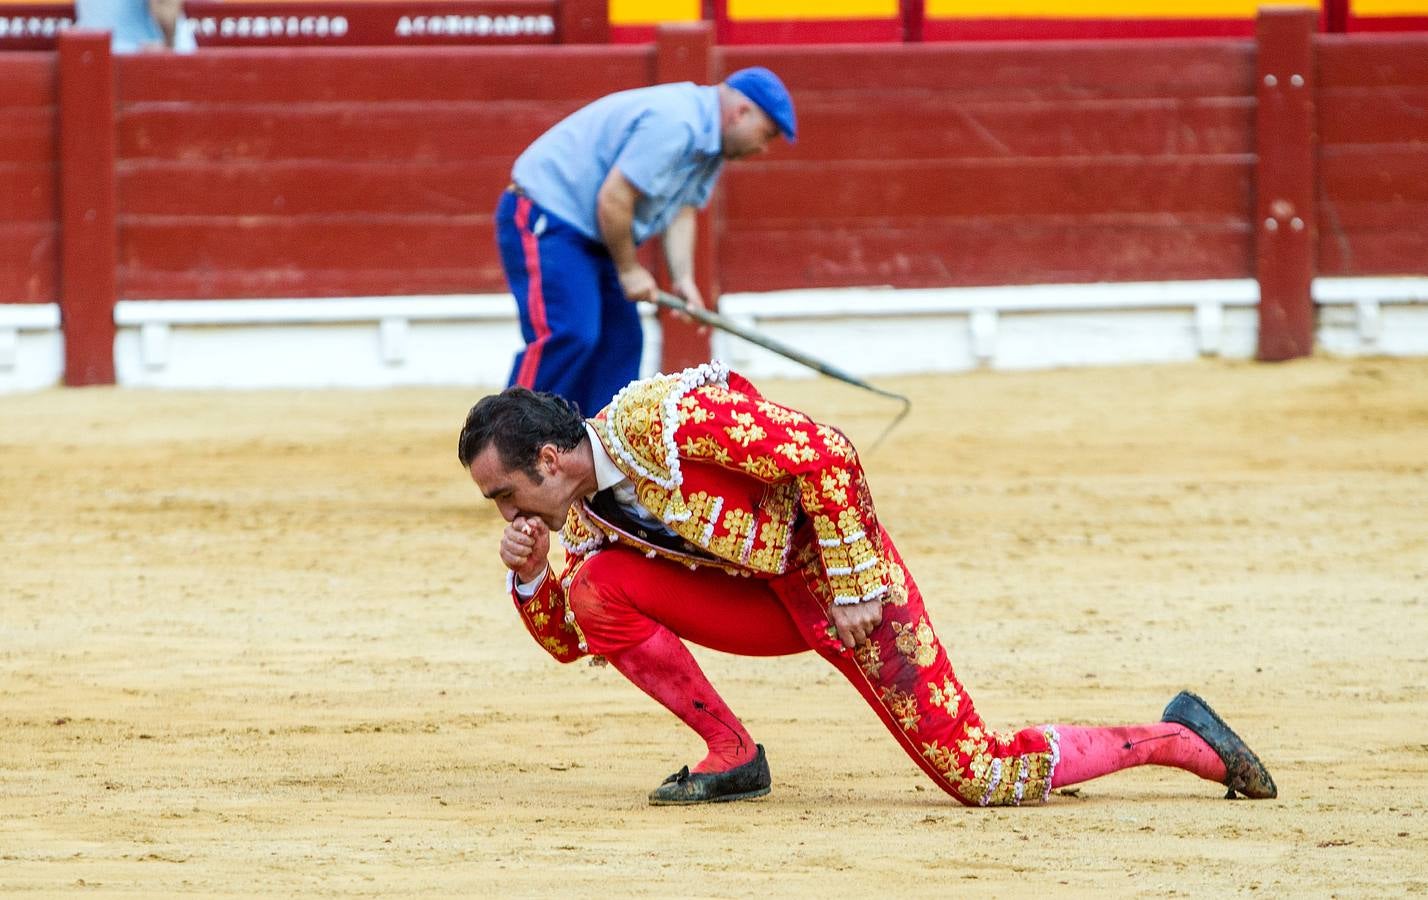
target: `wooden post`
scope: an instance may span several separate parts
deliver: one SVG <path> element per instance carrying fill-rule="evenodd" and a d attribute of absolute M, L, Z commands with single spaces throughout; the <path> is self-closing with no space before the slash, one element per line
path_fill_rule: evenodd
<path fill-rule="evenodd" d="M 59 296 L 65 347 L 65 384 L 71 386 L 113 384 L 117 253 L 115 170 L 116 140 L 113 67 L 109 33 L 89 30 L 64 30 L 58 37 L 59 86 L 60 268 Z"/>
<path fill-rule="evenodd" d="M 1315 313 L 1311 289 L 1315 269 L 1316 221 L 1314 178 L 1315 137 L 1313 36 L 1319 13 L 1313 9 L 1267 8 L 1260 11 L 1256 24 L 1257 56 L 1257 104 L 1256 127 L 1257 155 L 1255 221 L 1256 270 L 1260 288 L 1258 359 L 1276 361 L 1308 355 L 1313 351 Z"/>
<path fill-rule="evenodd" d="M 713 82 L 712 59 L 714 29 L 708 22 L 659 26 L 656 33 L 655 82 L 693 81 L 699 85 Z M 695 325 L 677 320 L 667 310 L 661 309 L 658 314 L 664 337 L 660 367 L 662 371 L 674 371 L 708 361 L 712 352 L 710 336 L 699 332 Z M 716 274 L 716 239 L 720 225 L 717 213 L 718 195 L 698 216 L 694 266 L 697 286 L 711 310 L 717 308 L 718 284 Z"/>
<path fill-rule="evenodd" d="M 563 44 L 609 44 L 608 0 L 557 0 L 559 41 Z"/>
<path fill-rule="evenodd" d="M 902 21 L 903 41 L 907 43 L 920 43 L 923 39 L 923 25 L 925 18 L 925 0 L 900 0 L 900 16 Z"/>

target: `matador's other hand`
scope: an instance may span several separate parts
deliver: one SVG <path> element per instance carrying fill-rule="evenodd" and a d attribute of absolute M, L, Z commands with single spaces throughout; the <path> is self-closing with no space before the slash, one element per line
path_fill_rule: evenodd
<path fill-rule="evenodd" d="M 515 573 L 520 582 L 527 583 L 537 578 L 546 567 L 550 544 L 550 530 L 539 518 L 528 518 L 517 516 L 508 525 L 504 531 L 499 549 L 500 560 Z"/>
<path fill-rule="evenodd" d="M 881 600 L 877 598 L 854 604 L 842 605 L 833 605 L 829 607 L 829 618 L 844 646 L 849 649 L 853 649 L 867 639 L 881 622 L 882 616 L 882 607 Z"/>

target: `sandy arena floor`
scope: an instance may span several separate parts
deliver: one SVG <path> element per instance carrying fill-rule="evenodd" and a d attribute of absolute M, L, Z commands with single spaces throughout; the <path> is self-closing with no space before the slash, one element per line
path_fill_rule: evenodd
<path fill-rule="evenodd" d="M 643 797 L 665 774 L 702 754 L 692 736 L 609 668 L 555 665 L 525 634 L 501 591 L 498 526 L 454 458 L 455 435 L 477 392 L 457 390 L 190 394 L 91 389 L 0 397 L 0 892 L 30 895 L 709 896 L 1392 896 L 1428 890 L 1428 361 L 1315 361 L 1269 366 L 1207 362 L 1180 366 L 887 380 L 914 398 L 914 415 L 866 460 L 881 512 L 918 579 L 963 681 L 992 725 L 1151 721 L 1180 687 L 1199 689 L 1266 759 L 1281 788 L 1278 802 L 1224 802 L 1215 786 L 1170 769 L 1125 772 L 1024 810 L 966 810 L 927 784 L 845 682 L 813 656 L 749 661 L 700 652 L 715 681 L 771 755 L 775 792 L 761 801 L 682 810 L 648 808 Z M 896 405 L 825 380 L 766 383 L 767 393 L 872 441 Z"/>

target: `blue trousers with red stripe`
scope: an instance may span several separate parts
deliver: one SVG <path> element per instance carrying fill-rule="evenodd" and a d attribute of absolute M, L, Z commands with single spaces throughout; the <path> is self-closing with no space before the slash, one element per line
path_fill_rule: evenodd
<path fill-rule="evenodd" d="M 638 377 L 643 340 L 637 307 L 624 296 L 614 264 L 606 248 L 522 195 L 509 191 L 503 194 L 495 216 L 496 231 L 507 282 L 516 299 L 525 348 L 516 355 L 508 384 L 558 394 L 576 403 L 584 415 L 592 415 L 605 406 L 619 389 Z"/>

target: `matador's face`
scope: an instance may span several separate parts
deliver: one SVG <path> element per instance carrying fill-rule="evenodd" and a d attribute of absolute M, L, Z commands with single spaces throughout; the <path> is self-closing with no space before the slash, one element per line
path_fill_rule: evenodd
<path fill-rule="evenodd" d="M 474 458 L 470 467 L 471 477 L 484 496 L 495 504 L 503 518 L 509 523 L 516 518 L 539 518 L 555 532 L 563 526 L 570 506 L 577 492 L 569 475 L 561 464 L 560 451 L 548 444 L 542 448 L 535 463 L 535 477 L 525 470 L 507 468 L 502 462 L 493 443 L 487 446 Z"/>

